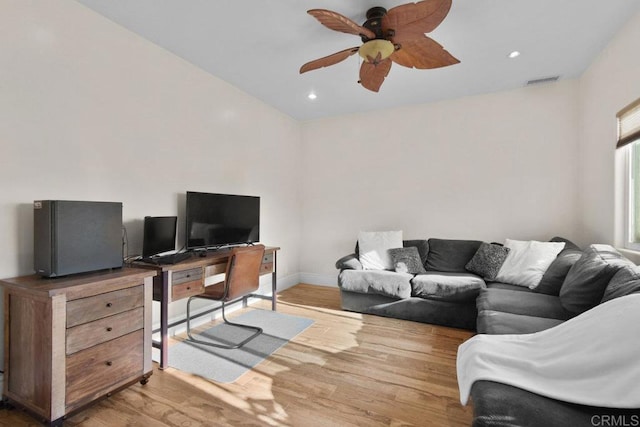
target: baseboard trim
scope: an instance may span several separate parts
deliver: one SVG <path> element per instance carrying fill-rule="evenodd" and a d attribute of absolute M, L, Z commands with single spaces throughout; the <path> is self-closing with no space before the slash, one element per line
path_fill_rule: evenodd
<path fill-rule="evenodd" d="M 300 279 L 300 283 L 331 287 L 337 287 L 337 275 L 329 275 L 314 273 L 299 273 Z"/>

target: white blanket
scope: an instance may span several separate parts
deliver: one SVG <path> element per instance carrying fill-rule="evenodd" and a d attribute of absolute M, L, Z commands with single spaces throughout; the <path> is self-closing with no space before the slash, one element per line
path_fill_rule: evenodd
<path fill-rule="evenodd" d="M 618 408 L 640 408 L 640 294 L 634 294 L 609 301 L 555 327 L 537 333 L 518 335 L 478 335 L 459 346 L 457 360 L 457 371 L 461 402 L 467 404 L 471 387 L 476 380 L 488 380 L 506 384 L 558 400 L 592 406 Z"/>

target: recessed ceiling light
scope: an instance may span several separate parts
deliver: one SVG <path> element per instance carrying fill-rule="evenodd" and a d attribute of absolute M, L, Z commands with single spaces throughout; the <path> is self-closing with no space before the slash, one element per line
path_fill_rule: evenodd
<path fill-rule="evenodd" d="M 314 92 L 310 92 L 307 97 L 311 100 L 315 100 L 317 97 L 317 96 Z"/>
<path fill-rule="evenodd" d="M 508 54 L 508 58 L 512 59 L 517 57 L 520 56 L 520 52 L 518 51 L 512 51 L 512 52 Z"/>

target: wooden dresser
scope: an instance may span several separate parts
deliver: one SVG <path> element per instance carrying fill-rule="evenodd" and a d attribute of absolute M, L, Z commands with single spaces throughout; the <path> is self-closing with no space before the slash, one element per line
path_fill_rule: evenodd
<path fill-rule="evenodd" d="M 1 280 L 0 284 L 4 287 L 5 309 L 5 371 L 3 395 L 10 403 L 20 406 L 53 425 L 60 423 L 65 416 L 100 398 L 108 396 L 113 392 L 139 381 L 144 385 L 152 373 L 151 354 L 151 319 L 153 279 L 155 272 L 143 269 L 124 268 L 115 271 L 74 275 L 66 278 L 46 279 L 33 275 Z"/>

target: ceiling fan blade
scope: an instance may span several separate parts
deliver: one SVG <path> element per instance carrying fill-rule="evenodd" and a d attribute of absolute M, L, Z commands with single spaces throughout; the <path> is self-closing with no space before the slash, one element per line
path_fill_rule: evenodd
<path fill-rule="evenodd" d="M 324 67 L 330 66 L 338 63 L 344 60 L 359 51 L 359 47 L 353 47 L 327 56 L 322 58 L 317 59 L 309 62 L 303 65 L 300 69 L 300 74 L 309 71 Z"/>
<path fill-rule="evenodd" d="M 360 79 L 359 83 L 365 88 L 375 92 L 378 92 L 385 78 L 388 74 L 392 65 L 392 61 L 388 58 L 376 63 L 375 62 L 363 61 L 360 70 Z"/>
<path fill-rule="evenodd" d="M 404 34 L 412 35 L 428 33 L 434 30 L 444 19 L 447 15 L 451 7 L 452 0 L 425 0 L 417 3 L 410 3 L 392 8 L 387 13 L 382 19 L 382 28 L 385 35 L 390 29 L 395 33 L 394 38 L 404 38 Z M 397 43 L 402 40 L 394 40 Z"/>
<path fill-rule="evenodd" d="M 313 16 L 323 25 L 333 30 L 364 37 L 368 39 L 374 39 L 376 36 L 374 32 L 359 25 L 345 16 L 335 12 L 323 9 L 313 9 L 306 12 Z"/>
<path fill-rule="evenodd" d="M 432 69 L 452 65 L 461 62 L 454 57 L 437 42 L 423 34 L 422 37 L 402 43 L 400 49 L 396 50 L 390 57 L 392 61 L 409 68 L 426 69 Z"/>

